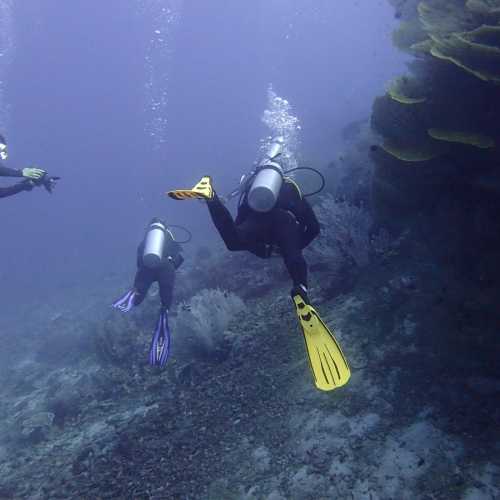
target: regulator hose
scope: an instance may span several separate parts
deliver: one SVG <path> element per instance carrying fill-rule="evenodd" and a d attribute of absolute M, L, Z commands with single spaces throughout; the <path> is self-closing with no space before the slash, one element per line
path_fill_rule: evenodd
<path fill-rule="evenodd" d="M 192 233 L 186 228 L 182 226 L 178 225 L 169 225 L 168 224 L 167 229 L 174 228 L 180 229 L 186 232 L 187 234 L 187 239 L 181 241 L 177 240 L 174 236 L 174 241 L 180 244 L 184 244 L 189 243 L 192 239 Z"/>
<path fill-rule="evenodd" d="M 326 182 L 323 174 L 318 170 L 312 167 L 296 167 L 292 169 L 285 172 L 283 173 L 288 174 L 290 174 L 289 173 L 301 170 L 307 170 L 311 171 L 315 173 L 319 176 L 321 180 L 321 184 L 319 188 L 311 193 L 303 194 L 304 197 L 307 197 L 312 196 L 321 192 L 324 188 L 326 184 Z"/>

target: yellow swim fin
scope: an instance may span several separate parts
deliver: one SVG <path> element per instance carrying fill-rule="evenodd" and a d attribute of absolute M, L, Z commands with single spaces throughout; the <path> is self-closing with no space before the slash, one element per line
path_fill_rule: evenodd
<path fill-rule="evenodd" d="M 297 314 L 303 331 L 305 343 L 311 369 L 316 387 L 320 390 L 325 391 L 329 391 L 337 388 L 347 383 L 350 377 L 350 369 L 347 361 L 337 341 L 332 333 L 321 319 L 314 308 L 305 302 L 301 296 L 297 293 L 293 298 Z"/>
<path fill-rule="evenodd" d="M 191 189 L 167 191 L 167 195 L 176 200 L 195 199 L 199 199 L 208 200 L 212 199 L 213 195 L 213 189 L 211 184 L 211 180 L 210 176 L 205 176 Z"/>

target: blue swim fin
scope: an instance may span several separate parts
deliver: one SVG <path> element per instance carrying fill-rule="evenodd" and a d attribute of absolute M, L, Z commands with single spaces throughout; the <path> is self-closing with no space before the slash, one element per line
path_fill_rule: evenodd
<path fill-rule="evenodd" d="M 150 364 L 154 366 L 165 367 L 169 355 L 170 345 L 170 333 L 168 323 L 168 316 L 166 310 L 162 310 L 159 317 L 156 328 L 154 332 L 150 348 L 149 359 Z"/>
<path fill-rule="evenodd" d="M 113 303 L 112 307 L 117 309 L 125 313 L 130 311 L 134 306 L 134 301 L 136 294 L 135 290 L 133 289 L 127 292 Z"/>

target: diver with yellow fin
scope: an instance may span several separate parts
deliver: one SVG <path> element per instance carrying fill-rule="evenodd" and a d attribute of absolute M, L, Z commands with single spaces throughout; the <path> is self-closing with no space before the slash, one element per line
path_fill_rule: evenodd
<path fill-rule="evenodd" d="M 302 252 L 319 234 L 320 226 L 313 209 L 294 181 L 287 175 L 296 170 L 314 170 L 307 167 L 298 167 L 285 172 L 278 160 L 283 150 L 283 138 L 276 138 L 271 144 L 266 156 L 254 170 L 242 178 L 239 188 L 232 192 L 230 197 L 239 196 L 238 212 L 235 220 L 215 192 L 209 176 L 205 176 L 191 189 L 168 191 L 168 195 L 175 200 L 201 199 L 206 201 L 211 217 L 227 248 L 231 251 L 247 250 L 261 258 L 269 258 L 275 250 L 282 258 L 293 282 L 291 295 L 303 333 L 312 373 L 317 388 L 326 391 L 342 386 L 349 380 L 350 372 L 348 364 L 334 336 L 310 304 L 307 289 L 307 265 Z"/>

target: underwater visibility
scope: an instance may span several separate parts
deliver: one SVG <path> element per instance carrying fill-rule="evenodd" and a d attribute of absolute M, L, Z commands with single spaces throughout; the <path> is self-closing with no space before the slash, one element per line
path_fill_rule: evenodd
<path fill-rule="evenodd" d="M 500 498 L 500 55 L 500 0 L 232 0 L 0 1 L 0 192 L 2 240 L 0 255 L 0 500 L 106 499 L 159 500 L 489 500 Z"/>

